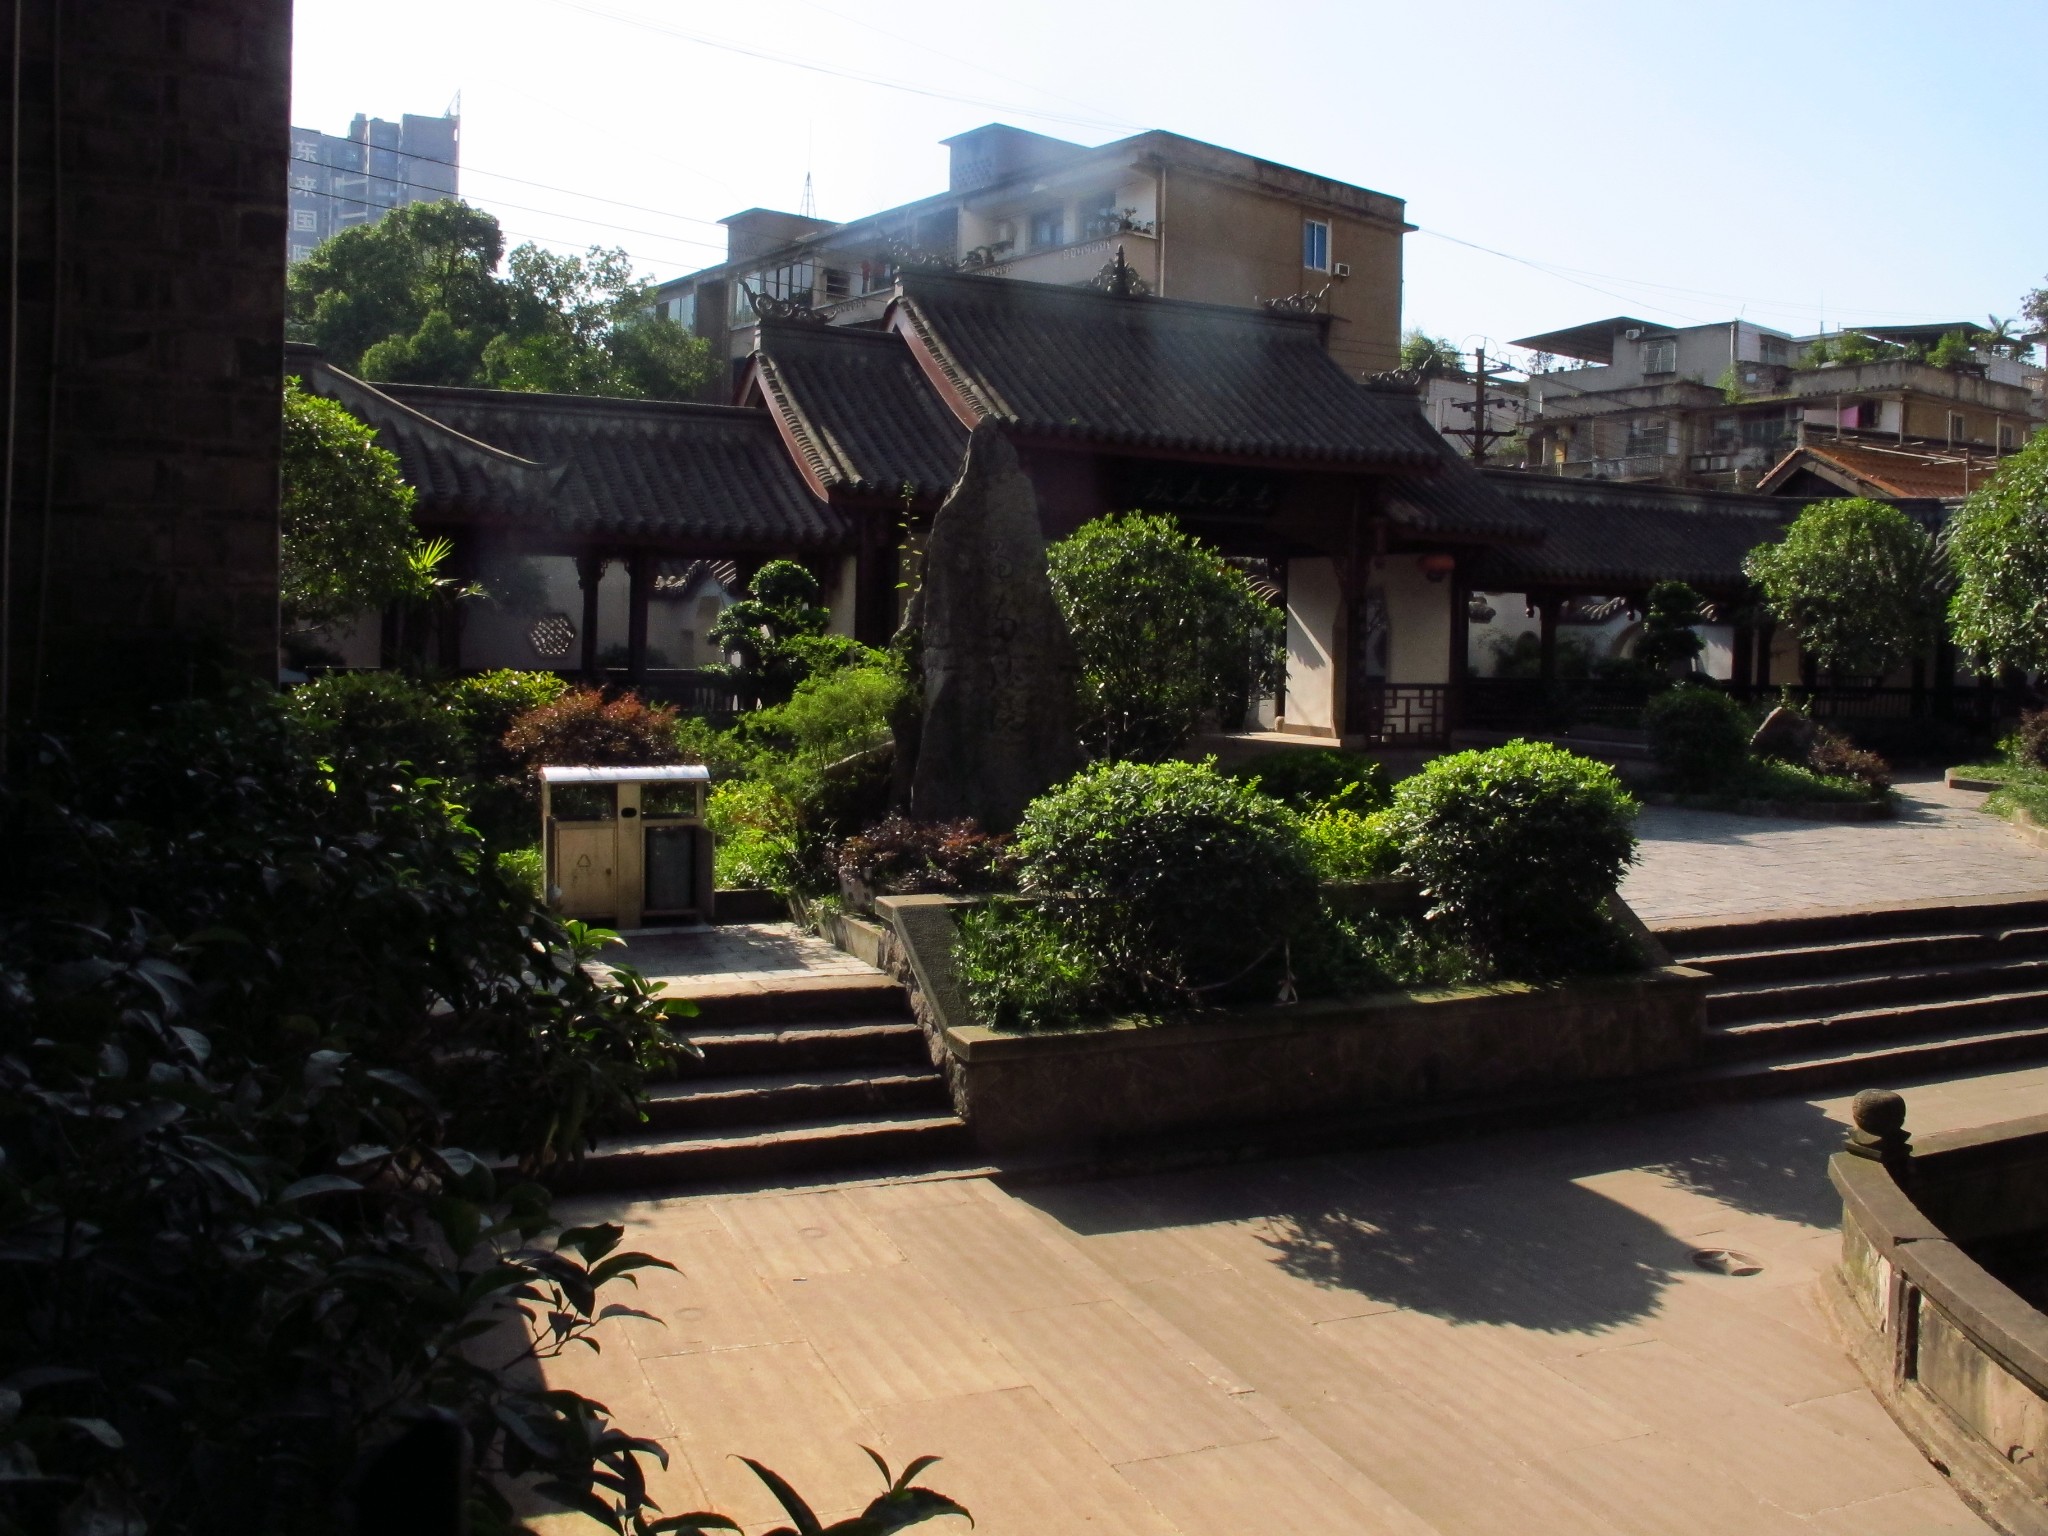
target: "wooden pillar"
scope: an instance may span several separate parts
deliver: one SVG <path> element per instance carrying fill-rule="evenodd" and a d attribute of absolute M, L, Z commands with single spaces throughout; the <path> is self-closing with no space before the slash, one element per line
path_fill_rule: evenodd
<path fill-rule="evenodd" d="M 1469 616 L 1470 597 L 1464 574 L 1455 567 L 1446 577 L 1449 592 L 1448 683 L 1442 728 L 1446 737 L 1461 724 L 1469 661 Z"/>
<path fill-rule="evenodd" d="M 1772 686 L 1772 655 L 1774 646 L 1776 623 L 1768 618 L 1758 622 L 1755 629 L 1754 682 L 1759 692 L 1767 692 Z"/>
<path fill-rule="evenodd" d="M 1559 594 L 1548 593 L 1534 596 L 1539 618 L 1540 628 L 1539 676 L 1547 692 L 1555 686 L 1557 671 L 1558 624 L 1563 599 Z"/>
<path fill-rule="evenodd" d="M 461 667 L 461 641 L 467 606 L 457 599 L 439 599 L 431 618 L 434 627 L 438 667 L 445 673 L 453 673 Z M 458 542 L 451 539 L 450 553 L 437 574 L 464 586 L 471 569 L 470 550 L 467 540 Z"/>
<path fill-rule="evenodd" d="M 658 563 L 652 550 L 634 550 L 627 558 L 629 582 L 628 653 L 628 679 L 635 684 L 644 684 L 648 670 L 648 627 L 649 605 Z"/>
<path fill-rule="evenodd" d="M 1957 659 L 1955 648 L 1944 633 L 1936 640 L 1935 649 L 1933 687 L 1933 707 L 1936 717 L 1945 719 L 1953 717 Z"/>
<path fill-rule="evenodd" d="M 1756 632 L 1754 625 L 1745 622 L 1734 625 L 1731 665 L 1731 694 L 1738 698 L 1745 698 L 1752 689 Z"/>
<path fill-rule="evenodd" d="M 581 656 L 582 672 L 593 680 L 599 676 L 599 602 L 600 585 L 608 562 L 604 556 L 592 553 L 576 555 L 576 568 L 582 597 Z"/>

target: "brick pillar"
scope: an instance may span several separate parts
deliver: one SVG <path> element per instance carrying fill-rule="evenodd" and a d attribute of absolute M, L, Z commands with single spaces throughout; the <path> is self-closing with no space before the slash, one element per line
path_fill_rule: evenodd
<path fill-rule="evenodd" d="M 0 377 L 0 410 L 12 410 L 13 463 L 2 465 L 9 577 L 0 601 L 0 659 L 8 724 L 197 693 L 248 675 L 274 680 L 277 662 L 278 493 L 291 37 L 290 0 L 24 0 L 19 109 L 19 209 L 0 185 L 0 212 L 20 250 L 11 315 L 0 282 L 0 317 L 18 354 L 11 399 Z M 0 95 L 16 73 L 10 35 L 0 37 Z M 13 115 L 0 110 L 0 143 Z"/>

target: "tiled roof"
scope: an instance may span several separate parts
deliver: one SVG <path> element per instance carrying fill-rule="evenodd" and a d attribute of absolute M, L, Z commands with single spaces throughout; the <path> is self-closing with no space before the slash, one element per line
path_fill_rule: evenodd
<path fill-rule="evenodd" d="M 1609 594 L 1637 591 L 1659 580 L 1682 580 L 1704 589 L 1730 590 L 1743 582 L 1742 559 L 1760 544 L 1775 541 L 1806 504 L 1800 499 L 1684 490 L 1649 484 L 1622 484 L 1510 470 L 1490 470 L 1484 478 L 1543 526 L 1544 539 L 1531 547 L 1491 549 L 1474 568 L 1473 583 L 1485 590 L 1521 591 L 1527 585 L 1572 587 L 1584 593 Z"/>
<path fill-rule="evenodd" d="M 1966 479 L 1964 456 L 1951 452 L 1882 447 L 1868 443 L 1810 441 L 1792 450 L 1763 477 L 1759 487 L 1770 490 L 1804 469 L 1840 486 L 1845 494 L 1872 494 L 1882 497 L 1913 499 L 1957 499 L 1985 484 L 1995 463 L 1988 453 L 1972 455 Z"/>
<path fill-rule="evenodd" d="M 896 332 L 762 320 L 755 362 L 763 395 L 821 482 L 834 490 L 895 495 L 908 483 L 920 497 L 942 496 L 958 477 L 969 432 L 924 377 L 904 338 Z"/>
<path fill-rule="evenodd" d="M 1094 290 L 991 277 L 909 270 L 902 275 L 892 315 L 978 416 L 995 416 L 1033 437 L 1070 439 L 1100 447 L 1200 453 L 1243 459 L 1383 468 L 1438 464 L 1437 438 L 1413 398 L 1362 388 L 1326 353 L 1319 322 L 1239 308 L 1156 298 L 1121 298 Z"/>
<path fill-rule="evenodd" d="M 1483 473 L 1476 470 L 1446 439 L 1432 431 L 1441 468 L 1435 474 L 1402 476 L 1394 480 L 1388 493 L 1391 521 L 1422 532 L 1516 544 L 1534 543 L 1543 537 L 1543 525 Z"/>
<path fill-rule="evenodd" d="M 852 537 L 843 516 L 814 496 L 791 461 L 768 412 L 731 407 L 394 384 L 371 386 L 318 363 L 303 369 L 309 388 L 336 398 L 379 431 L 380 442 L 396 454 L 427 518 L 524 522 L 573 536 L 723 545 L 735 550 L 796 551 L 845 546 Z"/>

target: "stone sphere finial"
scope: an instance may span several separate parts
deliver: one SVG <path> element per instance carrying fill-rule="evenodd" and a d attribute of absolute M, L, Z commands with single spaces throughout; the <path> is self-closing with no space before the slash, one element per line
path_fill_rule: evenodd
<path fill-rule="evenodd" d="M 1851 1118 L 1857 1128 L 1873 1135 L 1884 1136 L 1903 1130 L 1906 1115 L 1906 1104 L 1902 1096 L 1893 1090 L 1878 1088 L 1862 1090 L 1852 1101 Z"/>
<path fill-rule="evenodd" d="M 1852 1102 L 1851 1115 L 1854 1127 L 1848 1135 L 1845 1150 L 1852 1155 L 1881 1162 L 1903 1181 L 1910 1169 L 1911 1137 L 1904 1129 L 1907 1107 L 1901 1095 L 1888 1089 L 1868 1089 L 1859 1093 Z"/>

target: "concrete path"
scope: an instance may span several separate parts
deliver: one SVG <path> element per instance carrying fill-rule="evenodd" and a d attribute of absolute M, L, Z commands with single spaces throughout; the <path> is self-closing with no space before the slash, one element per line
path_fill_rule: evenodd
<path fill-rule="evenodd" d="M 729 990 L 752 983 L 774 986 L 811 978 L 874 977 L 883 973 L 790 922 L 713 925 L 679 930 L 650 930 L 627 935 L 625 946 L 606 950 L 603 960 L 628 965 L 686 997 L 695 989 Z"/>
<path fill-rule="evenodd" d="M 943 1454 L 925 1481 L 966 1501 L 989 1536 L 1090 1532 L 1177 1536 L 1296 1532 L 1461 1536 L 1697 1536 L 1698 1531 L 1903 1536 L 1982 1529 L 1886 1417 L 1831 1337 L 1815 1281 L 1836 1256 L 1838 1211 L 1823 1166 L 1839 1139 L 1847 1101 L 1777 1101 L 1456 1144 L 1005 1192 L 977 1178 L 577 1208 L 628 1223 L 631 1243 L 672 1259 L 681 1273 L 650 1276 L 638 1301 L 664 1321 L 615 1323 L 605 1352 L 556 1365 L 549 1376 L 607 1401 L 627 1428 L 661 1437 L 674 1458 L 658 1492 L 670 1512 L 715 1506 L 764 1531 L 781 1516 L 733 1453 L 764 1459 L 834 1516 L 857 1508 L 877 1486 L 861 1443 L 892 1459 Z M 1907 1092 L 1914 1131 L 1999 1121 L 2039 1109 L 2048 1067 L 1920 1086 Z M 1748 1278 L 1704 1271 L 1690 1256 L 1731 1247 L 1763 1262 Z M 588 1531 L 580 1517 L 556 1516 L 548 1529 Z"/>
<path fill-rule="evenodd" d="M 1640 861 L 1623 882 L 1622 894 L 1646 923 L 1787 909 L 1890 904 L 2048 889 L 2048 854 L 2021 840 L 2001 819 L 1981 813 L 1983 794 L 1949 790 L 1933 776 L 1900 783 L 1899 815 L 1891 821 L 1858 823 L 1807 822 L 1655 807 L 1642 811 Z"/>

